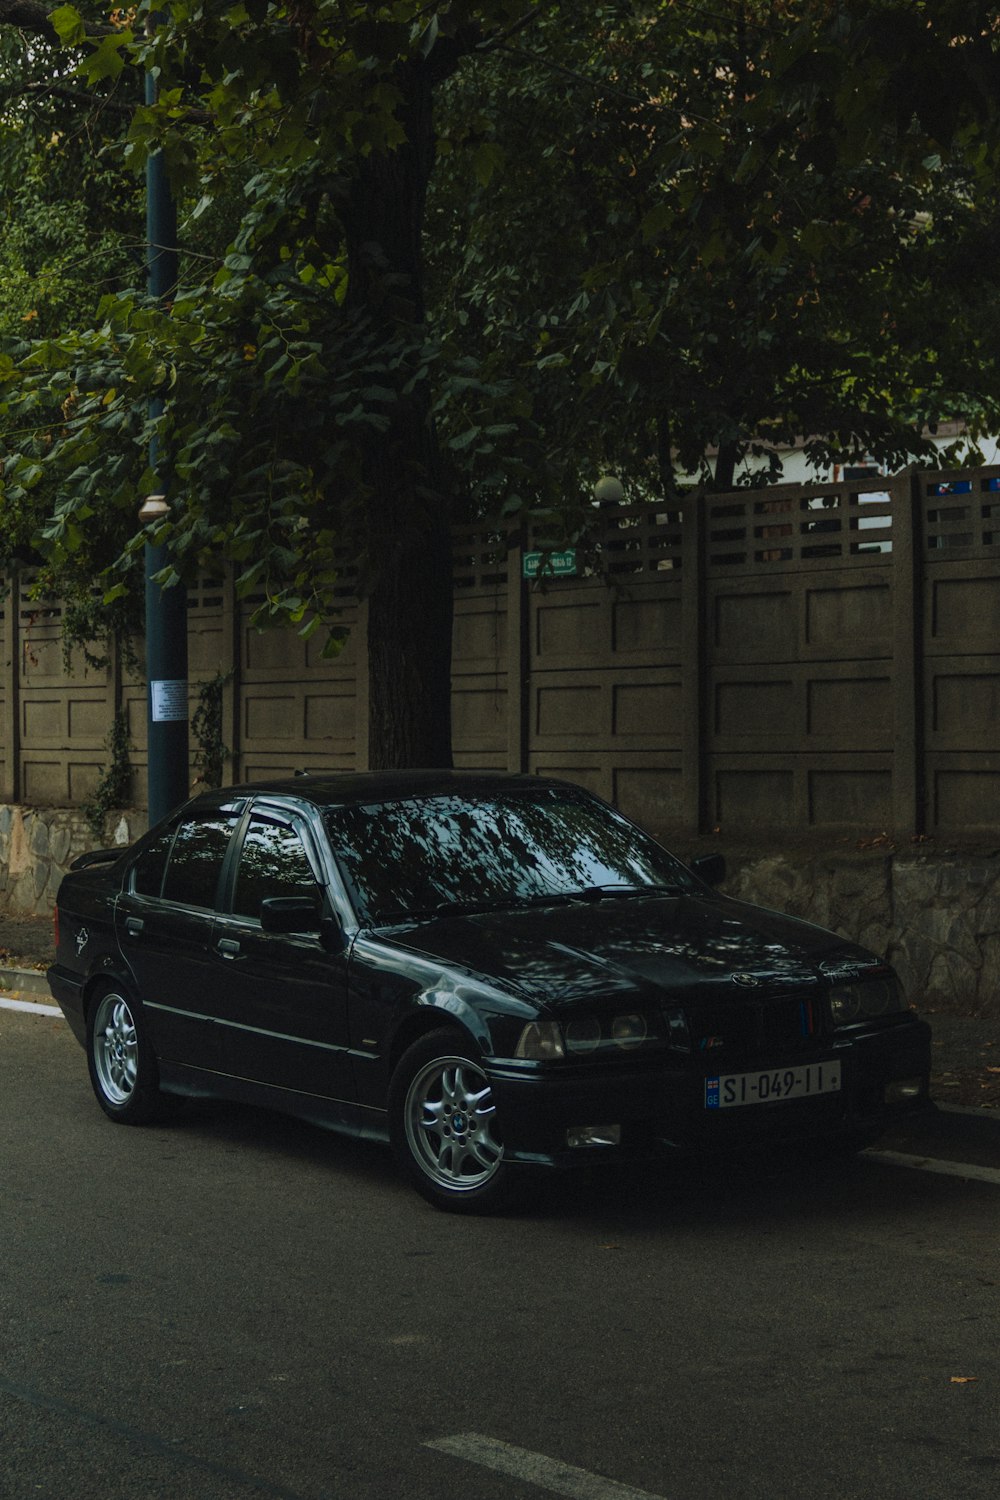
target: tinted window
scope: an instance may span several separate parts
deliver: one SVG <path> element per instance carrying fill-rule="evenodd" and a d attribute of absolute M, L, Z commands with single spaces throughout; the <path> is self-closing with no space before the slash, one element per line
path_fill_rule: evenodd
<path fill-rule="evenodd" d="M 611 810 L 583 794 L 543 788 L 483 799 L 448 796 L 338 809 L 327 814 L 331 843 L 352 888 L 362 920 L 375 921 L 462 903 L 500 906 L 526 904 L 603 887 L 692 889 L 695 883 L 679 862 Z"/>
<path fill-rule="evenodd" d="M 255 815 L 251 820 L 242 848 L 233 900 L 233 913 L 259 918 L 261 901 L 266 897 L 287 896 L 314 896 L 318 898 L 317 884 L 300 837 L 294 829 Z"/>
<path fill-rule="evenodd" d="M 164 898 L 188 905 L 210 908 L 215 906 L 219 875 L 235 822 L 235 817 L 216 816 L 181 823 L 177 830 L 167 867 L 162 893 Z"/>
<path fill-rule="evenodd" d="M 159 897 L 162 891 L 163 877 L 176 828 L 172 827 L 158 837 L 140 853 L 134 864 L 133 871 L 132 888 L 136 893 L 148 896 Z"/>

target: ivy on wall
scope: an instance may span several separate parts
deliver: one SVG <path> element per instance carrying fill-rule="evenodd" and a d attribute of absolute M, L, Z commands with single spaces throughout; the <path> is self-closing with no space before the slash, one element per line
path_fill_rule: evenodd
<path fill-rule="evenodd" d="M 99 838 L 104 837 L 106 820 L 109 813 L 130 805 L 132 798 L 131 792 L 132 776 L 131 754 L 132 746 L 128 730 L 127 715 L 123 709 L 115 714 L 105 745 L 110 754 L 110 761 L 104 768 L 92 795 L 82 806 L 82 810 L 94 835 Z"/>
<path fill-rule="evenodd" d="M 199 780 L 209 787 L 219 787 L 222 783 L 225 765 L 231 757 L 231 751 L 222 741 L 223 691 L 234 675 L 229 670 L 199 685 L 198 692 L 198 705 L 191 719 L 191 732 L 197 746 L 193 761 L 199 770 Z"/>

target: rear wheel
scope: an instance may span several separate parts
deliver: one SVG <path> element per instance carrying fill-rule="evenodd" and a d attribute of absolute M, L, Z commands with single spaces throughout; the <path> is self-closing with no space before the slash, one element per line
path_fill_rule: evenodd
<path fill-rule="evenodd" d="M 508 1207 L 514 1198 L 511 1167 L 504 1160 L 504 1149 L 497 1123 L 492 1087 L 471 1042 L 455 1029 L 441 1028 L 419 1039 L 403 1055 L 393 1076 L 389 1096 L 390 1139 L 398 1162 L 417 1190 L 434 1205 L 454 1212 L 489 1213 Z"/>
<path fill-rule="evenodd" d="M 88 1012 L 87 1053 L 91 1083 L 100 1106 L 113 1121 L 128 1124 L 143 1124 L 161 1117 L 168 1111 L 168 1101 L 160 1091 L 157 1065 L 140 1007 L 118 986 L 107 986 L 94 999 Z"/>

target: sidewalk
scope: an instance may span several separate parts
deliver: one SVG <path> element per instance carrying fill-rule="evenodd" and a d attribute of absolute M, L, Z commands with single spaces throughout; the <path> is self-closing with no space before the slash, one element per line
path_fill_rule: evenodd
<path fill-rule="evenodd" d="M 1000 1114 L 1000 1022 L 942 1012 L 922 1011 L 933 1030 L 932 1075 L 932 1094 L 937 1103 L 996 1109 Z M 43 973 L 54 958 L 54 936 L 51 918 L 0 914 L 0 990 L 48 994 Z"/>

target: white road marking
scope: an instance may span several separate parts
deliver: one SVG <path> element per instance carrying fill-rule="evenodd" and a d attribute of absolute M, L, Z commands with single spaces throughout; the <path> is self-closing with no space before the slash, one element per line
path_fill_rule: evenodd
<path fill-rule="evenodd" d="M 886 1150 L 870 1149 L 863 1153 L 864 1158 L 889 1165 L 978 1181 L 1000 1186 L 1000 1169 L 991 1168 L 934 1158 L 913 1155 Z"/>
<path fill-rule="evenodd" d="M 513 1477 L 574 1500 L 663 1500 L 663 1498 L 531 1451 L 475 1433 L 468 1433 L 426 1442 L 424 1446 Z"/>
<path fill-rule="evenodd" d="M 0 996 L 0 1008 L 62 1017 L 62 1011 L 57 1006 L 25 1001 L 8 996 Z"/>

